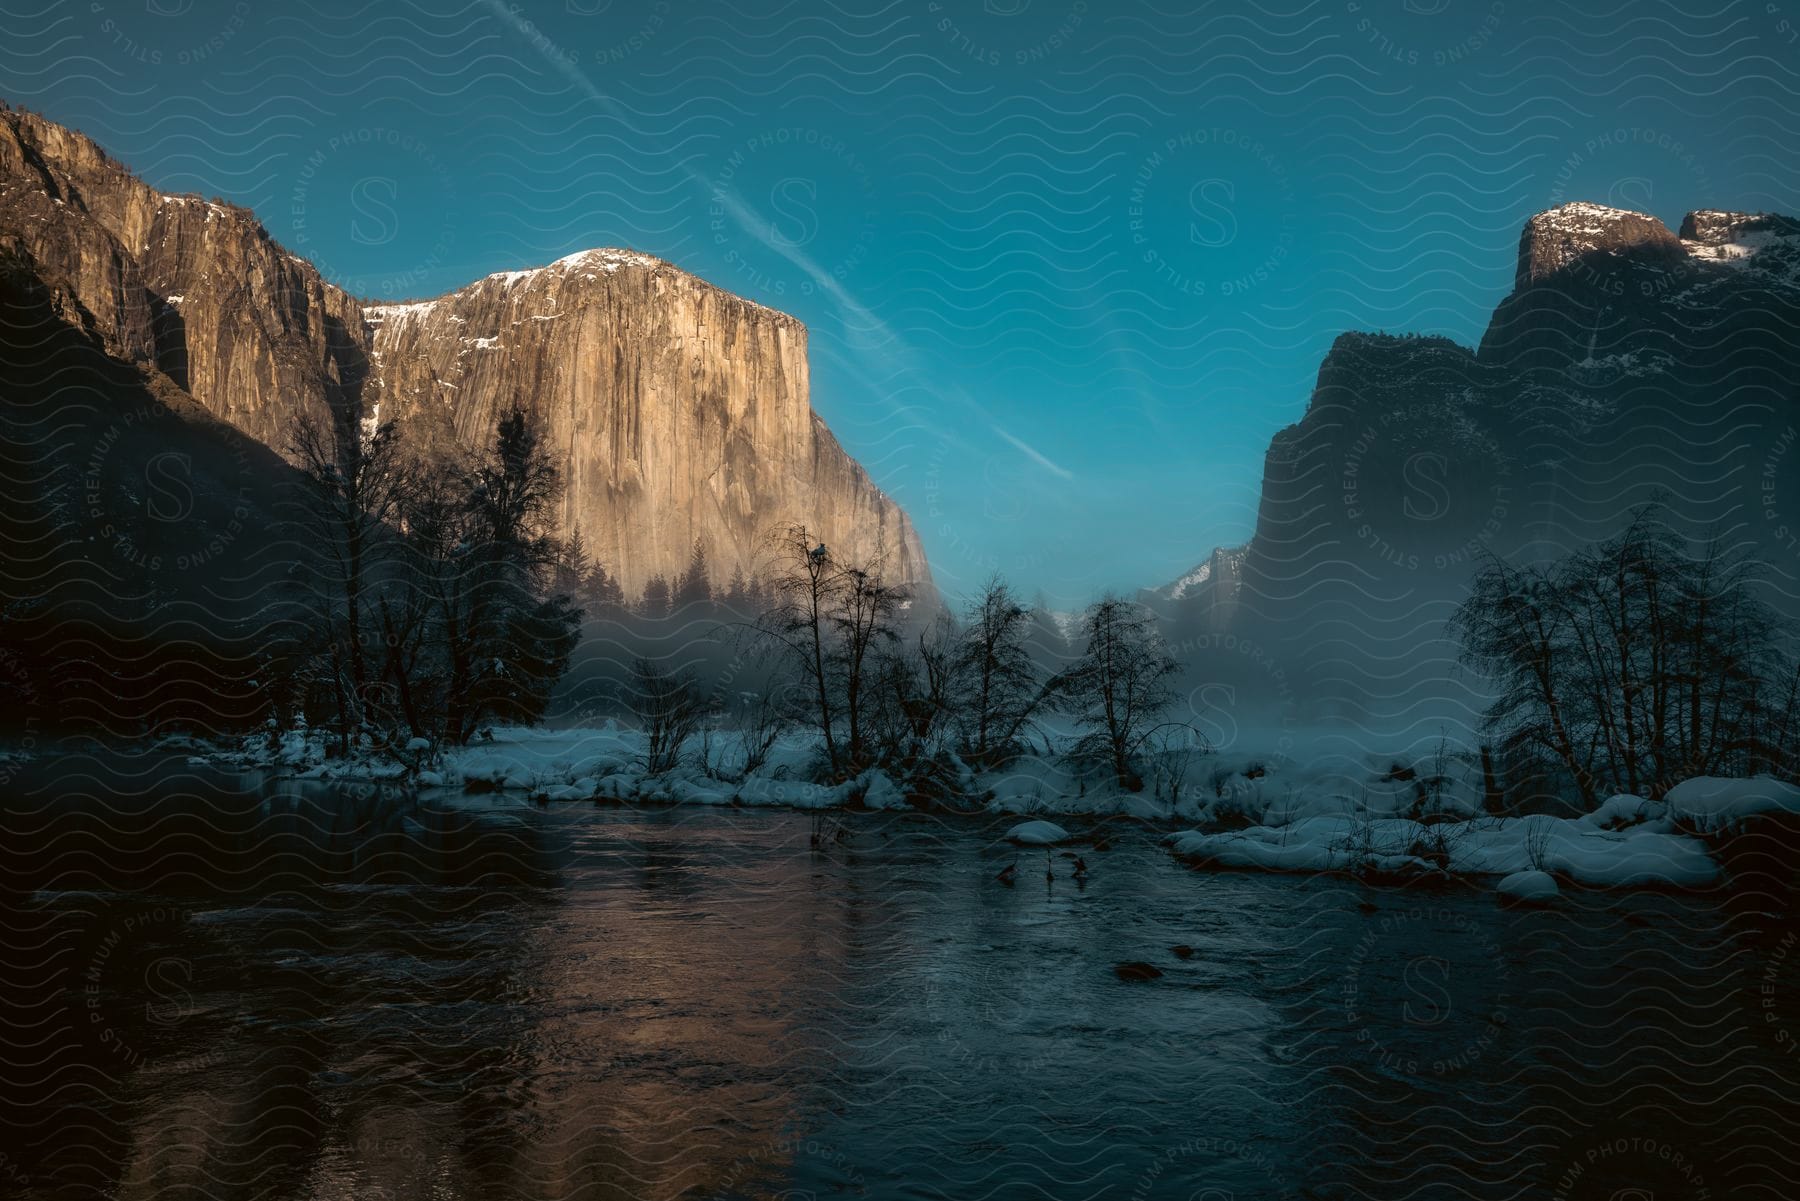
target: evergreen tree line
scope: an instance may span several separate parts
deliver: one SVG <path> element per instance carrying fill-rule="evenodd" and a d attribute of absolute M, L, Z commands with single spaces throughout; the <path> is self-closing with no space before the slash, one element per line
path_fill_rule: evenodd
<path fill-rule="evenodd" d="M 621 584 L 589 550 L 579 527 L 561 544 L 554 567 L 553 584 L 556 591 L 572 597 L 590 620 L 608 620 L 630 615 L 654 621 L 678 615 L 684 619 L 715 616 L 719 608 L 738 615 L 759 613 L 768 603 L 768 593 L 755 579 L 747 578 L 739 566 L 725 587 L 715 588 L 703 545 L 696 538 L 686 568 L 672 578 L 660 572 L 652 576 L 636 599 L 628 596 Z"/>

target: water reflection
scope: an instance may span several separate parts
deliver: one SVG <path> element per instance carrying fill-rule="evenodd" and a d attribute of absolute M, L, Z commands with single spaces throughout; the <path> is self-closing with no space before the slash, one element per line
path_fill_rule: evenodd
<path fill-rule="evenodd" d="M 22 1197 L 560 1198 L 1161 1196 L 1607 1196 L 1619 1188 L 1748 1182 L 1792 1131 L 1793 1116 L 1773 1104 L 1794 1079 L 1782 1036 L 1800 1027 L 1778 939 L 1792 913 L 1695 897 L 1576 896 L 1556 914 L 1501 910 L 1482 892 L 1380 891 L 1341 881 L 1187 872 L 1156 845 L 1154 831 L 1119 827 L 1086 884 L 1021 868 L 1018 888 L 999 886 L 999 825 L 888 814 L 854 817 L 848 843 L 813 853 L 805 815 L 756 811 L 635 811 L 313 785 L 199 772 L 176 760 L 79 760 L 14 785 L 7 816 L 8 959 L 24 968 L 6 1054 L 5 1117 L 17 1134 L 0 1175 Z M 1125 983 L 1110 968 L 1125 958 L 1157 963 L 1161 979 Z"/>

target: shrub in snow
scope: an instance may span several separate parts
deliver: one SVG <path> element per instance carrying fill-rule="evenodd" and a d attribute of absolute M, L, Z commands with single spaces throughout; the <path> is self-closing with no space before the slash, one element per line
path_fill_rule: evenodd
<path fill-rule="evenodd" d="M 645 769 L 652 775 L 660 775 L 672 770 L 679 764 L 685 744 L 713 711 L 713 703 L 700 690 L 691 672 L 685 670 L 672 674 L 646 659 L 639 658 L 632 663 L 626 701 L 639 720 L 643 732 Z"/>
<path fill-rule="evenodd" d="M 1668 808 L 1667 804 L 1628 794 L 1619 794 L 1610 798 L 1597 809 L 1582 819 L 1585 823 L 1603 829 L 1619 829 L 1662 818 L 1666 815 Z"/>

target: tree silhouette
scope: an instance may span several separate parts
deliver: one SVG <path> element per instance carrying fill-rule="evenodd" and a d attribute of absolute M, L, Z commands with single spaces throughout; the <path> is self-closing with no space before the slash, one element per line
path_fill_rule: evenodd
<path fill-rule="evenodd" d="M 646 585 L 639 607 L 640 616 L 657 620 L 665 618 L 670 614 L 672 601 L 671 590 L 667 579 L 659 573 L 651 578 Z"/>
<path fill-rule="evenodd" d="M 1079 660 L 1056 680 L 1056 687 L 1086 732 L 1075 742 L 1070 755 L 1077 760 L 1105 765 L 1122 785 L 1136 792 L 1144 784 L 1134 765 L 1139 752 L 1159 724 L 1158 719 L 1175 700 L 1168 681 L 1179 669 L 1157 634 L 1154 617 L 1143 608 L 1110 594 L 1088 609 L 1083 621 L 1087 644 Z"/>
<path fill-rule="evenodd" d="M 677 611 L 683 611 L 691 606 L 710 604 L 712 597 L 712 591 L 704 548 L 697 538 L 693 543 L 689 564 L 674 586 L 673 604 Z"/>

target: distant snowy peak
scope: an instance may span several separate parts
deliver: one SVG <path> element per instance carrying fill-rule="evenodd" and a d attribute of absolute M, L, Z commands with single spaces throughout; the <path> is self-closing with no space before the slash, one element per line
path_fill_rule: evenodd
<path fill-rule="evenodd" d="M 1164 601 L 1180 601 L 1211 582 L 1235 583 L 1248 550 L 1247 546 L 1217 548 L 1205 559 L 1175 580 L 1158 588 L 1148 590 L 1151 598 Z"/>
<path fill-rule="evenodd" d="M 1688 213 L 1679 231 L 1682 244 L 1693 260 L 1749 269 L 1769 285 L 1800 289 L 1800 221 L 1783 215 L 1762 213 L 1752 214 L 1707 210 Z"/>
<path fill-rule="evenodd" d="M 1699 210 L 1686 214 L 1678 235 L 1653 215 L 1585 202 L 1575 202 L 1536 214 L 1527 223 L 1521 238 L 1516 284 L 1521 289 L 1597 256 L 1623 256 L 1660 266 L 1678 266 L 1685 262 L 1744 264 L 1772 246 L 1790 249 L 1800 237 L 1800 221 L 1776 214 Z M 1775 275 L 1785 278 L 1791 274 L 1785 252 L 1775 265 Z"/>
<path fill-rule="evenodd" d="M 1046 614 L 1063 639 L 1072 643 L 1079 642 L 1083 635 L 1083 626 L 1085 611 L 1073 611 L 1045 610 Z"/>

